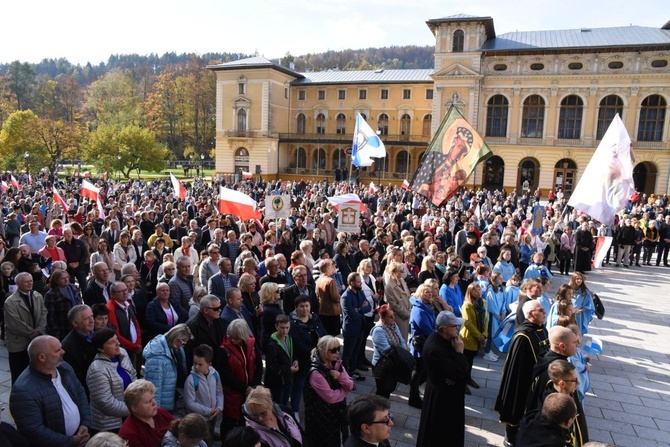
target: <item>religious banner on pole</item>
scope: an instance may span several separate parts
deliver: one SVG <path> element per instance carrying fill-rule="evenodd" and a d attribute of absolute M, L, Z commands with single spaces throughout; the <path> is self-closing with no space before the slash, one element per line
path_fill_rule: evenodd
<path fill-rule="evenodd" d="M 287 218 L 290 216 L 291 202 L 291 195 L 273 195 L 271 196 L 266 196 L 265 201 L 265 217 L 269 219 L 276 219 Z"/>
<path fill-rule="evenodd" d="M 532 213 L 533 218 L 532 223 L 532 233 L 535 235 L 541 235 L 544 231 L 543 223 L 544 211 L 544 207 L 541 205 L 534 205 Z"/>
<path fill-rule="evenodd" d="M 360 230 L 359 224 L 360 212 L 360 205 L 357 203 L 343 203 L 339 205 L 338 224 L 337 231 L 350 233 L 359 234 Z"/>

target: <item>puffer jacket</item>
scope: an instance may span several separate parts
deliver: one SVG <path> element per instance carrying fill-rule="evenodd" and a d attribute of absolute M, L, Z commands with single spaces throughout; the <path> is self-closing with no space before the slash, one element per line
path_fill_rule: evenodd
<path fill-rule="evenodd" d="M 240 420 L 242 416 L 241 407 L 244 402 L 247 387 L 252 387 L 260 383 L 260 371 L 257 364 L 256 352 L 254 348 L 255 339 L 252 335 L 246 344 L 241 347 L 233 344 L 227 335 L 218 350 L 218 364 L 216 368 L 220 375 L 223 386 L 223 390 L 225 403 L 223 413 L 226 417 L 236 420 Z"/>
<path fill-rule="evenodd" d="M 90 393 L 91 423 L 91 428 L 100 431 L 118 430 L 122 424 L 122 418 L 127 417 L 129 412 L 124 400 L 124 383 L 117 371 L 117 364 L 101 353 L 98 353 L 89 367 L 87 374 L 86 381 Z M 136 372 L 125 350 L 121 348 L 120 359 L 121 367 L 126 371 L 133 381 L 137 379 Z"/>
<path fill-rule="evenodd" d="M 175 404 L 175 389 L 178 385 L 179 369 L 183 370 L 182 372 L 185 378 L 186 365 L 185 354 L 182 346 L 176 351 L 177 355 L 177 359 L 175 359 L 164 335 L 161 334 L 151 340 L 143 350 L 143 356 L 145 359 L 145 379 L 153 383 L 156 388 L 155 398 L 158 406 L 169 411 L 173 411 Z"/>
<path fill-rule="evenodd" d="M 262 445 L 270 447 L 295 447 L 303 444 L 303 435 L 299 426 L 295 420 L 289 413 L 282 410 L 279 405 L 274 404 L 273 411 L 279 424 L 283 426 L 283 430 L 278 430 L 261 423 L 254 419 L 246 404 L 243 407 L 243 412 L 245 419 L 246 425 L 252 427 L 260 436 Z M 286 435 L 287 431 L 291 439 Z"/>
<path fill-rule="evenodd" d="M 65 422 L 60 398 L 51 380 L 51 375 L 43 374 L 31 366 L 22 373 L 14 384 L 10 394 L 10 405 L 13 417 L 18 430 L 34 445 L 53 447 L 60 447 L 71 446 L 73 442 L 73 437 L 65 435 Z M 90 427 L 91 423 L 90 409 L 84 389 L 78 380 L 71 366 L 64 361 L 58 369 L 63 386 L 79 409 L 80 419 L 80 425 Z"/>

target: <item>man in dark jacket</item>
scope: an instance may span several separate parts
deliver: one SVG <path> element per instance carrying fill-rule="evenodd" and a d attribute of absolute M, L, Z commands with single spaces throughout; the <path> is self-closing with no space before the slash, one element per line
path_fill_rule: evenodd
<path fill-rule="evenodd" d="M 515 444 L 519 424 L 524 413 L 526 400 L 531 386 L 533 375 L 533 369 L 540 357 L 548 348 L 548 336 L 543 324 L 546 318 L 545 310 L 537 300 L 531 300 L 523 304 L 523 312 L 525 319 L 517 328 L 510 345 L 510 349 L 503 368 L 501 384 L 494 409 L 499 413 L 500 422 L 507 424 L 504 445 L 508 447 Z"/>
<path fill-rule="evenodd" d="M 342 310 L 342 332 L 344 339 L 344 348 L 342 356 L 342 360 L 344 367 L 350 374 L 353 379 L 358 380 L 363 376 L 356 372 L 360 343 L 364 342 L 362 335 L 365 318 L 364 314 L 370 310 L 370 305 L 362 291 L 362 279 L 360 273 L 350 273 L 347 278 L 348 287 L 341 297 L 340 302 Z"/>
<path fill-rule="evenodd" d="M 571 398 L 567 395 L 555 393 L 550 395 L 546 398 L 541 411 L 537 410 L 529 413 L 523 418 L 516 445 L 518 447 L 570 447 L 574 445 L 569 430 L 578 415 L 577 408 Z"/>
<path fill-rule="evenodd" d="M 194 338 L 185 346 L 185 351 L 187 364 L 189 371 L 191 367 L 193 359 L 192 352 L 195 347 L 205 344 L 213 348 L 215 357 L 226 333 L 223 321 L 220 318 L 221 310 L 223 309 L 221 301 L 215 296 L 210 294 L 203 297 L 200 301 L 200 311 L 186 322 Z"/>
<path fill-rule="evenodd" d="M 306 267 L 300 265 L 293 268 L 292 273 L 294 284 L 281 290 L 283 309 L 285 314 L 290 315 L 295 308 L 295 299 L 302 294 L 306 295 L 310 298 L 311 310 L 318 314 L 319 308 L 319 302 L 313 285 L 308 284 L 309 273 Z"/>
<path fill-rule="evenodd" d="M 393 426 L 393 421 L 392 416 L 389 412 L 390 404 L 388 400 L 382 397 L 375 395 L 366 395 L 359 397 L 350 404 L 347 415 L 351 434 L 345 443 L 345 447 L 368 447 L 372 446 L 385 447 L 390 447 L 389 437 Z"/>
<path fill-rule="evenodd" d="M 73 232 L 69 227 L 65 227 L 63 231 L 63 239 L 56 245 L 62 249 L 65 255 L 67 264 L 67 271 L 70 275 L 72 284 L 76 278 L 81 292 L 84 293 L 86 289 L 86 279 L 88 272 L 86 266 L 89 254 L 85 242 L 77 238 L 73 238 Z"/>
<path fill-rule="evenodd" d="M 64 360 L 71 365 L 78 379 L 88 394 L 86 382 L 87 371 L 97 352 L 92 344 L 92 336 L 95 322 L 91 308 L 86 305 L 79 305 L 73 307 L 68 313 L 67 318 L 73 328 L 62 341 L 62 346 L 65 351 Z"/>
<path fill-rule="evenodd" d="M 89 405 L 84 388 L 79 382 L 71 366 L 63 361 L 64 352 L 57 338 L 50 336 L 38 336 L 29 345 L 30 366 L 20 376 L 13 386 L 10 396 L 10 404 L 12 415 L 19 431 L 35 446 L 64 447 L 83 447 L 89 438 L 88 428 L 91 422 Z"/>

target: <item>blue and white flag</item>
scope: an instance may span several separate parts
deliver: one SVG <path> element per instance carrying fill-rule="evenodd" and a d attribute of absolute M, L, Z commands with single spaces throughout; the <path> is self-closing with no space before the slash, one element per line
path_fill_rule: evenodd
<path fill-rule="evenodd" d="M 603 344 L 601 340 L 595 337 L 590 337 L 584 344 L 583 350 L 590 354 L 595 355 L 602 353 L 603 349 Z"/>
<path fill-rule="evenodd" d="M 370 158 L 381 158 L 386 157 L 386 152 L 384 144 L 374 131 L 370 127 L 362 116 L 357 111 L 356 116 L 356 124 L 354 132 L 354 136 L 352 146 L 352 165 L 359 167 L 364 167 L 371 166 L 374 161 Z"/>

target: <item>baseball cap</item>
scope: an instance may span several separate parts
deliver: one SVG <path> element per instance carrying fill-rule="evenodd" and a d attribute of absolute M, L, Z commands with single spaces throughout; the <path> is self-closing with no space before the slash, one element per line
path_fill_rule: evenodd
<path fill-rule="evenodd" d="M 442 327 L 446 326 L 461 325 L 465 322 L 465 319 L 456 317 L 454 313 L 449 311 L 441 311 L 438 315 L 436 319 L 436 329 Z"/>

